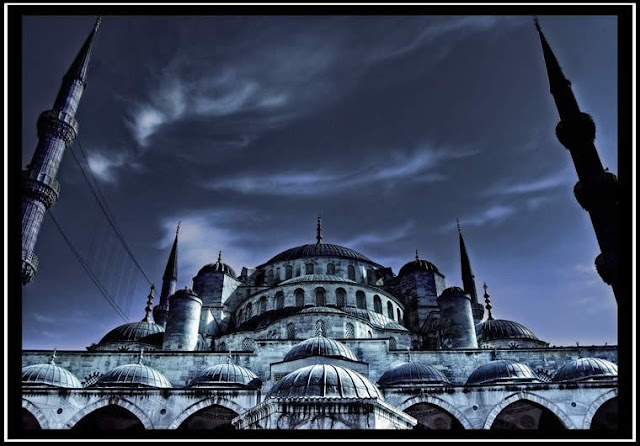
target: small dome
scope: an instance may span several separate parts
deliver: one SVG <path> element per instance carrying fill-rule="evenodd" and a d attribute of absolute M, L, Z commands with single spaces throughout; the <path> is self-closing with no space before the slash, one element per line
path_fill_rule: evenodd
<path fill-rule="evenodd" d="M 207 368 L 199 375 L 192 380 L 190 386 L 205 386 L 223 384 L 237 384 L 248 385 L 258 378 L 250 369 L 234 364 L 226 363 L 224 364 L 218 364 Z"/>
<path fill-rule="evenodd" d="M 618 376 L 617 365 L 609 361 L 598 358 L 579 358 L 561 367 L 553 377 L 553 381 L 576 381 L 590 379 L 597 379 L 601 378 L 608 379 Z"/>
<path fill-rule="evenodd" d="M 285 356 L 283 361 L 290 361 L 303 358 L 315 356 L 322 356 L 356 361 L 358 360 L 348 347 L 337 341 L 321 336 L 319 337 L 314 337 L 301 342 L 294 346 Z"/>
<path fill-rule="evenodd" d="M 355 284 L 356 282 L 352 280 L 335 275 L 321 274 L 310 274 L 308 275 L 304 275 L 285 280 L 278 285 L 288 285 L 297 283 L 308 282 L 340 282 L 344 283 Z"/>
<path fill-rule="evenodd" d="M 538 340 L 534 333 L 529 329 L 521 324 L 513 321 L 497 319 L 489 319 L 476 325 L 476 333 L 478 342 L 487 341 L 507 339 L 521 339 Z"/>
<path fill-rule="evenodd" d="M 27 366 L 22 368 L 22 386 L 43 385 L 64 388 L 83 388 L 77 377 L 67 370 L 52 363 L 46 364 L 38 364 Z"/>
<path fill-rule="evenodd" d="M 443 296 L 455 294 L 469 294 L 461 288 L 456 286 L 452 286 L 452 287 L 447 288 L 442 292 L 441 296 Z"/>
<path fill-rule="evenodd" d="M 401 385 L 436 384 L 449 384 L 448 380 L 441 372 L 431 365 L 417 362 L 405 362 L 385 372 L 378 381 L 378 384 L 382 386 Z"/>
<path fill-rule="evenodd" d="M 220 272 L 228 275 L 233 278 L 237 278 L 235 271 L 228 265 L 220 261 L 214 263 L 208 264 L 202 267 L 199 271 L 197 275 L 204 273 L 213 272 Z"/>
<path fill-rule="evenodd" d="M 292 248 L 279 253 L 261 266 L 277 262 L 309 257 L 331 257 L 344 258 L 363 261 L 370 263 L 374 263 L 372 261 L 363 255 L 349 248 L 338 245 L 322 243 L 317 243 L 315 244 L 308 244 Z"/>
<path fill-rule="evenodd" d="M 138 364 L 128 364 L 120 366 L 100 376 L 97 382 L 91 386 L 97 387 L 108 386 L 131 386 L 133 387 L 140 386 L 160 388 L 171 388 L 172 386 L 168 379 L 160 372 L 139 362 Z"/>
<path fill-rule="evenodd" d="M 302 368 L 290 373 L 276 383 L 268 394 L 267 398 L 306 398 L 310 397 L 333 398 L 377 398 L 384 400 L 383 396 L 376 386 L 366 377 L 352 370 L 340 366 L 317 364 Z"/>
<path fill-rule="evenodd" d="M 113 329 L 104 336 L 99 343 L 100 344 L 123 342 L 131 342 L 138 341 L 147 336 L 158 333 L 163 333 L 164 329 L 160 325 L 143 320 L 141 321 L 126 323 Z"/>
<path fill-rule="evenodd" d="M 522 381 L 528 381 L 539 380 L 530 368 L 525 364 L 510 360 L 496 360 L 483 365 L 474 370 L 467 380 L 467 385 L 480 384 L 498 383 L 502 381 L 511 381 L 515 380 Z"/>
<path fill-rule="evenodd" d="M 344 314 L 344 312 L 339 309 L 330 307 L 320 306 L 315 306 L 311 307 L 305 308 L 299 312 L 302 314 L 303 313 L 317 313 L 338 314 Z"/>
<path fill-rule="evenodd" d="M 407 263 L 400 269 L 398 276 L 403 276 L 414 272 L 431 271 L 439 273 L 438 268 L 432 263 L 426 260 L 421 259 L 417 259 Z"/>

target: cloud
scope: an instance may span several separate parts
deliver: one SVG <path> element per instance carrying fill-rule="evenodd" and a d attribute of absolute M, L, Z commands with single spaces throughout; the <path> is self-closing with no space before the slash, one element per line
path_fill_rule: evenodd
<path fill-rule="evenodd" d="M 113 183 L 116 181 L 116 169 L 123 167 L 127 167 L 136 169 L 140 167 L 138 163 L 132 160 L 132 156 L 124 152 L 116 152 L 116 153 L 94 150 L 93 150 L 87 154 L 87 160 L 89 167 L 97 179 L 98 179 L 104 182 Z"/>
<path fill-rule="evenodd" d="M 408 235 L 415 226 L 415 222 L 411 221 L 407 221 L 406 223 L 399 227 L 387 231 L 362 233 L 346 241 L 339 243 L 341 245 L 357 248 L 359 247 L 377 245 L 386 245 L 391 242 L 395 242 L 404 238 Z"/>
<path fill-rule="evenodd" d="M 517 210 L 514 206 L 510 206 L 499 204 L 497 204 L 475 215 L 460 218 L 460 223 L 465 226 L 483 226 L 487 224 L 499 224 L 515 214 Z M 448 232 L 454 229 L 454 225 L 452 223 L 448 223 L 440 227 L 440 232 Z"/>
<path fill-rule="evenodd" d="M 203 183 L 203 187 L 213 190 L 227 190 L 250 195 L 284 195 L 288 196 L 305 195 L 321 195 L 354 188 L 373 185 L 394 185 L 400 180 L 407 181 L 430 182 L 441 181 L 447 177 L 441 172 L 432 172 L 436 167 L 441 165 L 446 160 L 471 156 L 478 152 L 469 150 L 445 150 L 422 148 L 411 153 L 391 152 L 392 160 L 387 163 L 380 161 L 349 170 L 340 171 L 319 169 L 314 171 L 304 172 L 299 171 L 273 174 L 259 174 L 217 179 Z"/>
<path fill-rule="evenodd" d="M 564 170 L 541 177 L 516 181 L 496 183 L 485 191 L 483 195 L 487 196 L 504 195 L 521 195 L 547 191 L 563 185 L 569 184 L 575 179 L 571 175 L 569 170 Z"/>

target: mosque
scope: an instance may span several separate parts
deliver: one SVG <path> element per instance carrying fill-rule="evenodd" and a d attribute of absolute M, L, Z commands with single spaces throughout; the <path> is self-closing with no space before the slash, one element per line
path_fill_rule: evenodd
<path fill-rule="evenodd" d="M 243 267 L 239 274 L 218 255 L 217 261 L 203 266 L 195 276 L 191 288 L 176 289 L 179 272 L 179 229 L 170 251 L 156 305 L 152 286 L 140 320 L 115 327 L 84 351 L 22 351 L 22 428 L 27 430 L 68 429 L 95 435 L 98 430 L 416 429 L 461 430 L 518 430 L 617 429 L 617 346 L 553 347 L 520 323 L 499 318 L 500 309 L 494 312 L 486 283 L 480 297 L 460 226 L 459 231 L 461 286 L 446 286 L 444 276 L 435 264 L 416 255 L 397 272 L 348 247 L 323 242 L 322 222 L 318 217 L 315 242 L 287 249 L 256 267 Z M 39 143 L 32 162 L 23 173 L 23 283 L 28 283 L 37 271 L 38 262 L 33 250 L 45 210 L 59 197 L 55 178 L 63 152 L 77 134 L 75 114 L 83 89 L 97 22 L 65 77 L 53 109 L 42 113 L 38 121 Z M 548 45 L 539 29 L 548 65 Z"/>

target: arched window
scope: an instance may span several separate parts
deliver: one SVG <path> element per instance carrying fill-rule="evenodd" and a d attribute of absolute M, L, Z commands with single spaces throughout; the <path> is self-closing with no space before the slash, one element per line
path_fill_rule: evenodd
<path fill-rule="evenodd" d="M 332 263 L 328 263 L 327 265 L 327 269 L 326 274 L 333 275 L 335 275 L 335 265 Z"/>
<path fill-rule="evenodd" d="M 218 351 L 227 351 L 227 347 L 225 342 L 223 340 L 218 346 Z"/>
<path fill-rule="evenodd" d="M 363 292 L 359 290 L 359 291 L 356 292 L 356 304 L 357 308 L 364 309 L 366 309 L 366 298 L 364 292 Z"/>
<path fill-rule="evenodd" d="M 267 274 L 267 283 L 272 283 L 274 278 L 274 272 L 273 270 L 269 270 Z"/>
<path fill-rule="evenodd" d="M 372 269 L 367 269 L 366 274 L 366 280 L 368 284 L 373 284 L 374 282 L 374 274 Z"/>
<path fill-rule="evenodd" d="M 304 292 L 302 289 L 298 288 L 299 289 L 296 289 L 294 293 L 295 299 L 295 306 L 298 307 L 304 307 Z"/>
<path fill-rule="evenodd" d="M 336 291 L 336 304 L 338 308 L 341 308 L 346 306 L 346 291 L 342 288 L 337 288 Z"/>
<path fill-rule="evenodd" d="M 275 304 L 276 309 L 279 309 L 277 310 L 284 308 L 284 295 L 282 291 L 278 291 L 275 296 L 276 303 Z"/>
<path fill-rule="evenodd" d="M 313 263 L 309 263 L 305 265 L 305 274 L 310 275 L 310 274 L 314 274 L 314 265 Z"/>
<path fill-rule="evenodd" d="M 396 310 L 397 314 L 397 322 L 402 324 L 403 322 L 403 320 L 400 309 L 399 308 Z"/>
<path fill-rule="evenodd" d="M 393 320 L 394 319 L 394 315 L 393 306 L 391 302 L 389 300 L 387 303 L 387 307 L 388 317 Z"/>
<path fill-rule="evenodd" d="M 244 317 L 244 313 L 243 309 L 240 309 L 237 314 L 237 322 L 238 324 L 242 322 Z"/>
<path fill-rule="evenodd" d="M 348 265 L 348 279 L 355 281 L 356 280 L 355 275 L 355 267 L 352 265 Z"/>
<path fill-rule="evenodd" d="M 345 328 L 345 338 L 346 338 L 350 339 L 355 337 L 355 332 L 354 325 L 351 323 L 346 323 Z"/>
<path fill-rule="evenodd" d="M 296 266 L 296 275 L 295 273 L 296 277 L 297 277 L 301 275 L 301 270 L 300 266 Z"/>
<path fill-rule="evenodd" d="M 323 320 L 318 320 L 315 325 L 315 328 L 316 336 L 326 336 L 326 333 L 325 324 Z"/>
<path fill-rule="evenodd" d="M 294 323 L 289 323 L 287 326 L 287 339 L 292 340 L 294 340 L 296 336 L 296 328 Z"/>
<path fill-rule="evenodd" d="M 253 303 L 249 302 L 246 307 L 246 318 L 247 320 L 251 318 L 253 315 L 252 304 Z"/>
<path fill-rule="evenodd" d="M 286 279 L 291 279 L 293 276 L 293 268 L 291 265 L 287 265 L 286 268 L 285 275 L 286 273 Z"/>
<path fill-rule="evenodd" d="M 389 350 L 396 350 L 397 348 L 397 342 L 395 338 L 394 337 L 390 337 L 392 338 L 389 338 Z"/>
<path fill-rule="evenodd" d="M 382 314 L 382 303 L 380 298 L 378 295 L 374 295 L 374 311 L 377 313 Z"/>
<path fill-rule="evenodd" d="M 266 296 L 262 296 L 259 301 L 259 314 L 262 314 L 266 312 L 267 303 Z"/>
<path fill-rule="evenodd" d="M 281 268 L 277 266 L 275 276 L 275 281 L 278 282 L 280 280 L 281 276 Z"/>
<path fill-rule="evenodd" d="M 315 289 L 316 299 L 316 306 L 325 306 L 326 302 L 325 301 L 325 292 L 324 288 L 319 287 Z"/>

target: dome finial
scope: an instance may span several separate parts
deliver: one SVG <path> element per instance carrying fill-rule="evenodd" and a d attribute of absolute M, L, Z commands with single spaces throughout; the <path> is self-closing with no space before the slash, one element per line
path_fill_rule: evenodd
<path fill-rule="evenodd" d="M 218 256 L 217 262 L 220 264 L 222 263 L 222 254 L 220 249 Z"/>
<path fill-rule="evenodd" d="M 317 244 L 321 244 L 322 242 L 322 223 L 321 216 L 318 216 L 317 221 Z"/>
<path fill-rule="evenodd" d="M 229 350 L 227 357 L 227 364 L 231 364 L 232 362 L 232 357 L 231 350 Z"/>
<path fill-rule="evenodd" d="M 457 228 L 458 231 L 461 235 L 461 228 L 460 223 L 458 218 L 456 218 Z"/>
<path fill-rule="evenodd" d="M 144 352 L 144 348 L 141 348 L 140 351 L 138 360 L 138 364 L 142 364 L 143 356 Z"/>
<path fill-rule="evenodd" d="M 54 347 L 53 352 L 51 356 L 50 363 L 51 364 L 53 365 L 55 362 L 57 347 Z"/>
<path fill-rule="evenodd" d="M 485 302 L 486 302 L 485 308 L 486 308 L 488 312 L 488 316 L 487 320 L 493 320 L 492 312 L 491 311 L 492 307 L 490 303 L 490 296 L 487 291 L 487 286 L 485 282 L 483 285 Z"/>
<path fill-rule="evenodd" d="M 155 287 L 154 284 L 151 284 L 149 294 L 147 298 L 147 304 L 145 308 L 145 316 L 143 319 L 144 322 L 151 322 L 151 318 L 150 316 L 153 310 L 153 306 L 154 294 Z"/>
<path fill-rule="evenodd" d="M 418 254 L 418 250 L 416 248 L 415 253 L 415 257 L 416 261 L 419 261 L 420 259 Z"/>
<path fill-rule="evenodd" d="M 412 362 L 411 355 L 411 348 L 409 345 L 407 348 L 407 362 Z"/>
<path fill-rule="evenodd" d="M 181 221 L 182 220 L 180 220 L 177 225 L 176 230 L 176 236 L 178 235 L 180 227 Z"/>

